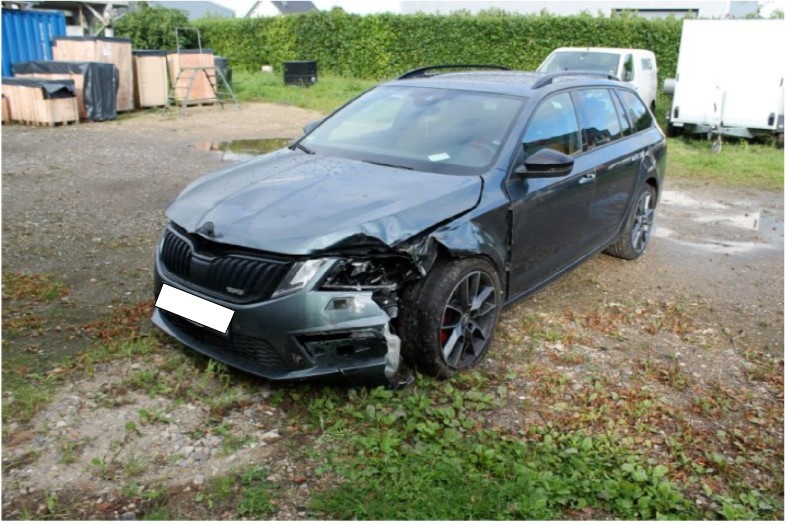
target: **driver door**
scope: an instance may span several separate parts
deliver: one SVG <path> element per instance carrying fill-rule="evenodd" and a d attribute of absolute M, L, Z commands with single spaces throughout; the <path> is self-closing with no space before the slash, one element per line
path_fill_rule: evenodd
<path fill-rule="evenodd" d="M 548 148 L 576 157 L 572 172 L 564 177 L 536 178 L 513 174 L 508 178 L 507 189 L 511 202 L 512 228 L 511 234 L 510 269 L 508 297 L 513 298 L 536 288 L 578 260 L 590 250 L 590 213 L 594 195 L 596 174 L 584 157 L 577 156 L 581 153 L 581 135 L 573 102 L 569 92 L 562 92 L 545 99 L 534 112 L 521 140 L 523 149 L 517 165 L 541 149 Z"/>

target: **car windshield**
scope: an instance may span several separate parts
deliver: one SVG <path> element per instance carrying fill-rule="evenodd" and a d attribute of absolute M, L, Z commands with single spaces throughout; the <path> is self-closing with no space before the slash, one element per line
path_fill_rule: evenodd
<path fill-rule="evenodd" d="M 451 89 L 396 86 L 381 86 L 366 93 L 334 114 L 303 140 L 301 144 L 314 153 L 348 158 L 373 163 L 424 171 L 449 174 L 479 174 L 494 162 L 517 116 L 527 99 L 520 97 Z"/>
<path fill-rule="evenodd" d="M 595 52 L 587 51 L 565 51 L 554 53 L 538 70 L 545 73 L 551 73 L 563 71 L 571 71 L 576 70 L 601 72 L 616 75 L 618 70 L 620 55 L 616 53 Z"/>

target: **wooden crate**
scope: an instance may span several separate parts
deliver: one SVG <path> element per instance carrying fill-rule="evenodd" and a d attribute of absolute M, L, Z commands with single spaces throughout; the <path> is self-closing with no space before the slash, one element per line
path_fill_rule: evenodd
<path fill-rule="evenodd" d="M 134 50 L 133 56 L 135 83 L 135 102 L 137 108 L 141 108 L 165 106 L 167 102 L 169 86 L 169 78 L 167 72 L 167 54 L 163 51 Z"/>
<path fill-rule="evenodd" d="M 167 55 L 170 82 L 173 87 L 173 96 L 176 103 L 188 105 L 193 104 L 212 103 L 217 101 L 216 90 L 216 75 L 214 61 L 214 56 L 212 50 L 182 50 L 178 53 L 174 52 Z M 189 69 L 203 67 L 207 69 Z"/>
<path fill-rule="evenodd" d="M 117 111 L 129 111 L 134 109 L 134 72 L 130 39 L 95 37 L 56 37 L 53 42 L 52 52 L 54 61 L 94 61 L 114 64 L 118 68 L 119 80 L 119 88 L 117 94 Z"/>
<path fill-rule="evenodd" d="M 78 109 L 75 95 L 63 98 L 48 98 L 40 85 L 35 85 L 36 79 L 28 79 L 29 85 L 7 83 L 7 79 L 3 79 L 3 90 L 4 100 L 8 101 L 9 116 L 12 121 L 27 124 L 52 126 L 58 124 L 73 123 L 78 122 Z M 73 83 L 71 83 L 71 90 L 73 94 Z"/>
<path fill-rule="evenodd" d="M 41 78 L 53 80 L 73 80 L 75 85 L 77 110 L 77 113 L 80 119 L 84 120 L 88 120 L 88 113 L 86 110 L 84 100 L 84 75 L 75 73 L 68 74 L 62 73 L 37 73 L 33 74 L 16 74 L 15 76 L 19 78 Z"/>

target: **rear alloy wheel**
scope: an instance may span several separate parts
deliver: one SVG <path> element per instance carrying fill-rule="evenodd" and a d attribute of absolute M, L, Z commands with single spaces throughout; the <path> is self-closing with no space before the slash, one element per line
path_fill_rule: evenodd
<path fill-rule="evenodd" d="M 437 264 L 426 278 L 407 294 L 406 304 L 402 316 L 402 333 L 404 357 L 427 373 L 436 377 L 447 378 L 455 371 L 473 368 L 481 361 L 489 348 L 502 304 L 499 281 L 495 271 L 489 263 L 480 259 L 464 259 Z"/>
<path fill-rule="evenodd" d="M 618 242 L 606 249 L 606 253 L 619 258 L 630 260 L 636 259 L 643 254 L 650 241 L 654 228 L 654 221 L 656 197 L 656 191 L 652 185 L 645 184 L 637 194 L 636 203 L 630 214 L 626 219 L 624 229 Z"/>

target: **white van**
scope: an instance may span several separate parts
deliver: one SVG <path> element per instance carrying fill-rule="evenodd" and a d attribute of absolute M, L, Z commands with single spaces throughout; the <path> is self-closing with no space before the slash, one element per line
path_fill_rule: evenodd
<path fill-rule="evenodd" d="M 642 99 L 654 110 L 657 96 L 657 68 L 655 55 L 651 51 L 639 49 L 586 47 L 588 48 L 564 47 L 555 50 L 547 57 L 536 71 L 549 73 L 572 70 L 595 71 L 614 75 L 623 81 L 631 83 L 638 91 Z"/>

